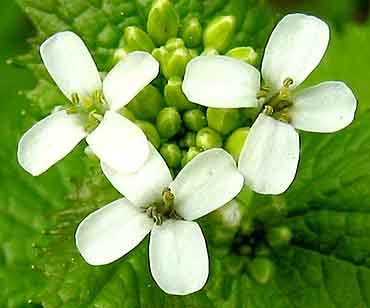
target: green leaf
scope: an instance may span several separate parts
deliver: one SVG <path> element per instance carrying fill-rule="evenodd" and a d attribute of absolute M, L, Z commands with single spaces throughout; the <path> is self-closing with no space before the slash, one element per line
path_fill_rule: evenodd
<path fill-rule="evenodd" d="M 347 129 L 335 134 L 316 136 L 312 134 L 304 134 L 303 139 L 301 163 L 298 176 L 293 186 L 286 195 L 288 214 L 288 224 L 294 235 L 291 249 L 283 253 L 278 259 L 282 264 L 279 269 L 289 266 L 290 277 L 286 277 L 290 285 L 295 285 L 295 291 L 301 288 L 306 291 L 299 295 L 294 301 L 302 304 L 307 301 L 312 307 L 367 307 L 370 303 L 370 227 L 370 187 L 370 162 L 368 155 L 370 148 L 370 127 L 366 113 Z M 277 274 L 277 279 L 285 277 Z"/>
<path fill-rule="evenodd" d="M 368 60 L 366 56 L 370 53 L 370 46 L 368 43 L 370 39 L 370 21 L 365 24 L 360 26 L 356 24 L 350 23 L 343 26 L 343 32 L 332 32 L 328 50 L 324 58 L 318 67 L 309 78 L 306 84 L 308 86 L 313 85 L 326 80 L 343 80 L 352 88 L 359 102 L 358 107 L 359 114 L 370 108 L 370 93 L 368 89 L 369 72 L 366 64 Z"/>
<path fill-rule="evenodd" d="M 366 6 L 366 2 L 349 0 L 343 0 L 335 2 L 335 5 L 334 5 L 328 1 L 322 1 L 314 3 L 309 0 L 303 0 L 298 3 L 294 2 L 287 3 L 287 1 L 275 0 L 276 4 L 282 8 L 286 12 L 291 12 L 298 11 L 303 12 L 317 16 L 323 17 L 330 22 L 335 26 L 336 30 L 342 31 L 345 24 L 350 22 L 354 20 L 363 20 L 367 19 L 368 15 L 368 7 Z"/>
<path fill-rule="evenodd" d="M 0 307 L 18 307 L 26 302 L 30 295 L 32 288 L 38 288 L 41 282 L 40 275 L 30 269 L 34 259 L 31 244 L 40 229 L 43 220 L 42 215 L 42 204 L 46 205 L 43 196 L 42 190 L 38 190 L 36 185 L 29 181 L 29 178 L 20 176 L 20 171 L 15 162 L 15 143 L 18 136 L 14 128 L 20 126 L 22 120 L 20 116 L 21 110 L 24 106 L 22 98 L 16 94 L 20 87 L 28 87 L 33 84 L 28 81 L 30 74 L 25 71 L 21 72 L 5 64 L 6 59 L 13 53 L 25 50 L 24 38 L 28 27 L 14 3 L 1 3 L 0 10 L 4 13 L 1 22 L 0 39 L 3 43 L 0 52 L 0 69 L 1 73 L 0 84 L 0 94 L 3 102 L 0 106 L 0 116 L 1 120 L 0 133 L 1 137 L 0 142 L 0 175 L 1 179 L 0 198 L 0 302 Z M 17 24 L 11 27 L 7 27 L 13 20 L 17 20 Z M 29 190 L 28 198 L 21 193 Z"/>

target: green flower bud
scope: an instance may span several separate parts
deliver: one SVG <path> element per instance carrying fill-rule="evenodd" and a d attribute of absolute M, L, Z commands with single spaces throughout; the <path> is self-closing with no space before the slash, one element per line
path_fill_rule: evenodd
<path fill-rule="evenodd" d="M 166 78 L 169 79 L 172 77 L 178 77 L 182 78 L 184 76 L 185 70 L 187 64 L 192 58 L 187 48 L 181 47 L 182 48 L 178 48 L 171 52 L 166 63 L 165 63 L 163 68 L 163 72 Z"/>
<path fill-rule="evenodd" d="M 168 82 L 164 89 L 164 93 L 165 101 L 168 106 L 175 107 L 179 110 L 182 111 L 192 109 L 196 107 L 196 105 L 192 103 L 187 99 L 182 90 L 182 82 L 180 78 L 175 78 L 168 79 Z"/>
<path fill-rule="evenodd" d="M 156 0 L 153 4 L 149 12 L 147 23 L 147 31 L 154 42 L 158 45 L 162 45 L 166 43 L 170 38 L 176 37 L 178 31 L 179 23 L 179 19 L 177 15 L 176 11 L 172 4 L 169 0 Z"/>
<path fill-rule="evenodd" d="M 251 190 L 248 186 L 244 186 L 240 192 L 236 197 L 237 200 L 243 203 L 245 208 L 248 209 L 250 209 L 252 204 L 253 199 L 255 195 L 255 194 L 252 189 Z"/>
<path fill-rule="evenodd" d="M 127 51 L 123 48 L 119 48 L 115 50 L 112 58 L 112 64 L 114 65 L 121 61 L 123 59 L 127 56 Z"/>
<path fill-rule="evenodd" d="M 226 255 L 230 252 L 226 250 L 223 250 L 227 247 L 228 247 L 233 240 L 233 235 L 235 235 L 235 233 L 229 230 L 225 230 L 221 229 L 219 230 L 215 230 L 210 234 L 207 235 L 209 236 L 207 240 L 207 241 L 212 247 L 217 249 L 218 254 Z"/>
<path fill-rule="evenodd" d="M 160 137 L 156 128 L 153 124 L 149 122 L 139 120 L 134 123 L 141 128 L 148 139 L 153 145 L 154 147 L 158 149 L 160 146 Z"/>
<path fill-rule="evenodd" d="M 96 62 L 101 64 L 102 71 L 110 69 L 115 63 L 114 61 L 116 61 L 116 55 L 115 50 L 110 48 L 105 48 L 100 47 L 96 48 L 94 56 Z"/>
<path fill-rule="evenodd" d="M 255 219 L 260 222 L 264 222 L 268 221 L 270 225 L 277 224 L 281 223 L 284 218 L 287 214 L 286 201 L 284 197 L 282 196 L 272 196 L 271 199 L 272 203 L 262 204 L 256 204 L 254 211 Z"/>
<path fill-rule="evenodd" d="M 204 150 L 209 150 L 207 149 L 222 147 L 223 141 L 222 143 L 222 138 L 220 134 L 214 130 L 210 128 L 206 127 L 198 131 L 196 138 L 196 146 Z"/>
<path fill-rule="evenodd" d="M 213 212 L 213 217 L 214 217 L 217 224 L 222 226 L 221 230 L 222 229 L 228 229 L 233 230 L 236 232 L 238 231 L 242 220 L 243 212 L 244 211 L 243 206 L 240 202 L 235 199 L 232 200 L 217 210 Z"/>
<path fill-rule="evenodd" d="M 239 253 L 244 256 L 250 256 L 253 252 L 253 250 L 251 246 L 247 245 L 241 245 L 243 246 L 239 247 Z"/>
<path fill-rule="evenodd" d="M 245 218 L 244 218 L 242 223 L 241 224 L 240 233 L 245 236 L 250 236 L 255 230 L 255 224 L 253 219 L 250 214 Z"/>
<path fill-rule="evenodd" d="M 240 234 L 244 236 L 248 236 L 252 234 L 255 230 L 254 216 L 254 212 L 253 201 L 255 194 L 248 186 L 244 186 L 241 191 L 236 197 L 235 200 L 239 201 L 240 207 L 241 212 L 242 210 L 242 221 L 240 224 Z"/>
<path fill-rule="evenodd" d="M 263 244 L 259 244 L 255 249 L 255 255 L 259 257 L 269 257 L 271 254 L 271 250 L 267 245 Z"/>
<path fill-rule="evenodd" d="M 128 109 L 127 107 L 124 107 L 119 110 L 119 112 L 120 114 L 131 121 L 134 122 L 136 121 L 136 118 L 133 112 Z"/>
<path fill-rule="evenodd" d="M 186 20 L 184 25 L 183 27 L 182 36 L 187 47 L 194 48 L 194 47 L 198 47 L 201 43 L 202 39 L 202 27 L 197 17 L 191 17 Z"/>
<path fill-rule="evenodd" d="M 187 132 L 184 138 L 183 138 L 179 141 L 179 145 L 184 148 L 189 148 L 196 145 L 196 134 L 193 132 Z"/>
<path fill-rule="evenodd" d="M 203 56 L 208 56 L 219 55 L 219 53 L 216 49 L 212 48 L 205 48 L 201 54 Z"/>
<path fill-rule="evenodd" d="M 248 261 L 247 268 L 249 273 L 257 282 L 261 284 L 265 284 L 269 282 L 271 279 L 273 275 L 274 271 L 274 265 L 273 263 L 270 259 L 266 258 L 258 257 L 253 260 L 249 262 Z"/>
<path fill-rule="evenodd" d="M 214 129 L 225 136 L 235 129 L 241 126 L 241 117 L 238 109 L 233 109 L 213 108 L 207 108 L 207 116 L 208 126 Z"/>
<path fill-rule="evenodd" d="M 127 108 L 134 113 L 137 118 L 141 120 L 154 121 L 156 117 L 159 112 L 163 107 L 163 102 L 162 97 L 158 89 L 151 85 L 147 85 L 127 106 Z"/>
<path fill-rule="evenodd" d="M 206 48 L 213 48 L 222 53 L 226 50 L 230 43 L 235 31 L 236 24 L 236 20 L 234 16 L 220 16 L 215 18 L 206 26 L 203 37 L 203 43 Z"/>
<path fill-rule="evenodd" d="M 199 53 L 197 49 L 188 49 L 189 53 L 191 58 L 195 58 L 195 57 L 199 56 Z"/>
<path fill-rule="evenodd" d="M 183 156 L 181 163 L 182 168 L 183 167 L 189 162 L 196 156 L 201 153 L 201 150 L 199 148 L 195 147 L 190 147 L 188 151 Z"/>
<path fill-rule="evenodd" d="M 176 50 L 174 49 L 183 48 L 185 47 L 184 41 L 180 38 L 170 38 L 166 43 L 165 48 L 170 52 Z"/>
<path fill-rule="evenodd" d="M 280 227 L 275 227 L 268 230 L 267 235 L 267 240 L 270 246 L 273 247 L 279 247 L 283 246 L 288 245 L 290 241 L 292 238 L 292 233 L 290 229 L 286 226 L 278 226 Z"/>
<path fill-rule="evenodd" d="M 125 28 L 124 33 L 125 49 L 130 52 L 133 51 L 140 50 L 150 52 L 155 48 L 153 41 L 151 39 L 148 34 L 139 28 L 134 26 L 130 26 Z"/>
<path fill-rule="evenodd" d="M 235 161 L 238 161 L 239 157 L 240 154 L 245 142 L 249 132 L 249 128 L 248 127 L 244 127 L 236 130 L 228 137 L 225 144 L 225 148 L 233 157 Z"/>
<path fill-rule="evenodd" d="M 240 108 L 239 111 L 244 124 L 249 125 L 253 124 L 253 123 L 261 111 L 261 108 Z"/>
<path fill-rule="evenodd" d="M 163 47 L 153 49 L 152 54 L 155 59 L 160 63 L 162 70 L 162 68 L 168 60 L 169 54 L 168 50 L 165 47 L 161 46 Z"/>
<path fill-rule="evenodd" d="M 278 196 L 272 196 L 272 206 L 277 214 L 281 217 L 285 217 L 286 216 L 288 211 L 287 212 L 286 198 L 282 196 L 276 195 Z"/>
<path fill-rule="evenodd" d="M 169 167 L 174 168 L 176 168 L 180 166 L 182 157 L 182 153 L 178 145 L 170 143 L 165 143 L 167 144 L 162 145 L 160 149 L 160 152 Z"/>
<path fill-rule="evenodd" d="M 176 108 L 172 107 L 166 107 L 160 111 L 157 117 L 156 124 L 158 130 L 161 137 L 169 139 L 178 133 L 181 127 L 181 121 L 182 123 L 181 117 L 179 113 Z"/>
<path fill-rule="evenodd" d="M 184 123 L 186 128 L 188 129 L 196 132 L 203 128 L 207 126 L 207 122 L 206 117 L 202 111 L 198 109 L 193 109 L 185 112 L 183 116 Z"/>
<path fill-rule="evenodd" d="M 226 56 L 232 57 L 243 61 L 252 65 L 254 65 L 256 64 L 258 59 L 258 55 L 252 47 L 238 47 L 228 51 L 226 54 Z"/>

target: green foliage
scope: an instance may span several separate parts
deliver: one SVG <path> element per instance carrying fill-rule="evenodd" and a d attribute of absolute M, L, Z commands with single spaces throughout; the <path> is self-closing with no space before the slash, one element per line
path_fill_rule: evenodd
<path fill-rule="evenodd" d="M 15 89 L 31 87 L 28 74 L 0 64 L 8 78 L 0 80 L 0 94 L 4 99 L 1 105 L 1 129 L 0 174 L 2 179 L 0 197 L 0 307 L 25 307 L 28 299 L 47 307 L 180 307 L 202 307 L 301 308 L 370 307 L 370 115 L 368 111 L 370 100 L 367 83 L 368 69 L 364 63 L 368 62 L 370 32 L 368 27 L 350 26 L 343 35 L 334 34 L 327 57 L 306 84 L 311 84 L 324 80 L 342 79 L 348 82 L 358 96 L 360 103 L 356 122 L 347 129 L 335 134 L 302 134 L 302 154 L 298 176 L 293 185 L 285 195 L 273 198 L 254 195 L 245 189 L 238 198 L 242 218 L 237 230 L 230 230 L 211 216 L 200 221 L 208 242 L 211 265 L 210 279 L 202 291 L 192 295 L 180 297 L 166 295 L 157 287 L 150 275 L 147 260 L 147 240 L 128 255 L 108 266 L 94 267 L 87 265 L 79 255 L 74 245 L 74 231 L 79 221 L 92 211 L 119 196 L 103 177 L 96 162 L 83 155 L 83 145 L 75 150 L 69 157 L 38 178 L 31 177 L 18 167 L 15 158 L 16 143 L 22 133 L 54 107 L 63 103 L 64 99 L 41 65 L 36 48 L 49 34 L 66 29 L 71 29 L 81 35 L 87 43 L 101 71 L 108 71 L 114 64 L 124 41 L 124 28 L 130 25 L 146 31 L 146 18 L 150 8 L 151 0 L 17 0 L 38 30 L 31 43 L 32 51 L 14 61 L 32 71 L 36 79 L 36 87 L 25 94 L 31 103 L 15 95 Z M 259 52 L 263 48 L 274 21 L 263 1 L 247 0 L 214 1 L 188 0 L 175 0 L 174 6 L 180 19 L 179 32 L 183 33 L 181 21 L 190 16 L 197 16 L 203 28 L 217 16 L 235 16 L 235 34 L 230 40 L 228 47 L 250 46 Z M 267 230 L 278 230 L 283 225 L 291 231 L 292 238 L 289 245 L 276 245 L 266 234 Z M 191 146 L 183 156 L 182 165 L 199 153 L 199 149 Z M 154 85 L 163 97 L 165 81 L 162 75 Z M 138 101 L 133 111 L 138 119 L 144 113 L 135 109 L 145 107 Z M 13 53 L 21 46 L 9 46 L 7 50 Z M 150 111 L 143 119 L 154 120 Z M 9 25 L 11 17 L 1 22 Z M 3 48 L 0 52 L 2 60 L 5 56 Z"/>
<path fill-rule="evenodd" d="M 3 15 L 0 21 L 1 27 L 8 31 L 0 31 L 0 38 L 2 45 L 0 52 L 0 71 L 2 75 L 0 79 L 0 94 L 3 99 L 0 105 L 0 115 L 1 119 L 0 130 L 0 160 L 1 164 L 0 173 L 1 178 L 0 201 L 0 307 L 19 307 L 25 303 L 34 289 L 40 289 L 42 285 L 41 274 L 31 271 L 31 265 L 35 259 L 31 245 L 35 238 L 40 232 L 43 224 L 49 208 L 52 207 L 53 201 L 48 202 L 45 198 L 46 190 L 32 181 L 31 177 L 25 176 L 23 171 L 18 167 L 15 158 L 16 141 L 19 136 L 19 128 L 23 126 L 23 122 L 30 123 L 29 118 L 21 115 L 21 110 L 25 107 L 24 99 L 16 94 L 20 87 L 31 87 L 34 82 L 30 82 L 31 74 L 25 71 L 21 72 L 5 63 L 6 59 L 13 53 L 25 50 L 26 46 L 23 42 L 27 33 L 27 25 L 23 19 L 19 19 L 19 11 L 15 4 L 1 3 L 0 8 Z M 15 19 L 19 20 L 17 24 L 12 27 L 6 27 Z M 55 198 L 63 196 L 59 193 L 65 188 L 55 191 Z M 55 183 L 55 177 L 49 174 L 50 183 Z"/>
<path fill-rule="evenodd" d="M 230 108 L 226 109 L 218 108 L 207 108 L 207 116 L 208 126 L 214 129 L 223 135 L 227 135 L 237 128 L 241 126 L 242 121 L 240 113 L 238 109 L 234 109 Z"/>
<path fill-rule="evenodd" d="M 370 47 L 369 43 L 370 37 L 370 22 L 361 26 L 352 23 L 344 25 L 343 33 L 331 32 L 331 41 L 327 53 L 317 69 L 315 70 L 306 83 L 305 86 L 313 85 L 326 80 L 341 80 L 346 82 L 353 90 L 358 100 L 358 112 L 362 113 L 370 108 L 370 92 L 368 88 L 369 73 L 366 55 L 370 55 Z"/>

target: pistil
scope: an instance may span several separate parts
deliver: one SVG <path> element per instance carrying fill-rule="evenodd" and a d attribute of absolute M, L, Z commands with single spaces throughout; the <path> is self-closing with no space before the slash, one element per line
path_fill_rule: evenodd
<path fill-rule="evenodd" d="M 83 99 L 82 100 L 76 92 L 71 95 L 71 101 L 70 105 L 66 109 L 67 113 L 72 114 L 79 114 L 84 122 L 85 123 L 84 127 L 87 132 L 90 132 L 96 128 L 99 124 L 102 119 L 104 114 L 106 110 L 106 103 L 103 96 L 101 91 L 96 91 L 89 96 L 88 96 Z"/>
<path fill-rule="evenodd" d="M 151 205 L 147 208 L 145 210 L 146 214 L 154 220 L 155 224 L 160 225 L 167 219 L 181 219 L 181 218 L 176 212 L 174 208 L 174 203 L 175 197 L 173 193 L 171 192 L 170 188 L 166 187 L 162 192 L 162 199 L 160 202 L 156 202 Z"/>
<path fill-rule="evenodd" d="M 279 92 L 268 101 L 265 103 L 263 111 L 264 114 L 271 116 L 280 121 L 290 123 L 289 108 L 293 104 L 291 91 L 289 87 L 293 84 L 293 80 L 290 78 L 284 79 L 283 85 Z M 261 94 L 263 91 L 261 89 Z"/>

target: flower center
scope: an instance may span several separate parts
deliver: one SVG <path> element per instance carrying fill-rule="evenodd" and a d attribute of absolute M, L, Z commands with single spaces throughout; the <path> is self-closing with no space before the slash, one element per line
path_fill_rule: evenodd
<path fill-rule="evenodd" d="M 107 108 L 106 107 L 107 105 L 105 101 L 101 91 L 98 90 L 83 99 L 81 99 L 77 93 L 73 93 L 70 103 L 66 109 L 67 113 L 72 114 L 79 114 L 84 122 L 86 132 L 90 132 L 96 128 L 102 119 L 105 112 Z"/>
<path fill-rule="evenodd" d="M 174 208 L 174 203 L 175 197 L 173 193 L 171 192 L 170 188 L 166 187 L 162 192 L 162 200 L 159 202 L 155 202 L 149 205 L 150 206 L 144 209 L 147 215 L 151 218 L 153 218 L 154 222 L 158 225 L 160 225 L 167 219 L 181 219 L 181 218 L 176 212 Z"/>
<path fill-rule="evenodd" d="M 290 123 L 291 119 L 289 113 L 289 107 L 291 107 L 293 103 L 292 99 L 292 95 L 290 87 L 293 83 L 293 79 L 289 78 L 285 79 L 281 88 L 278 93 L 269 98 L 268 97 L 269 89 L 262 88 L 257 98 L 267 98 L 266 102 L 263 105 L 263 113 L 283 122 Z"/>

